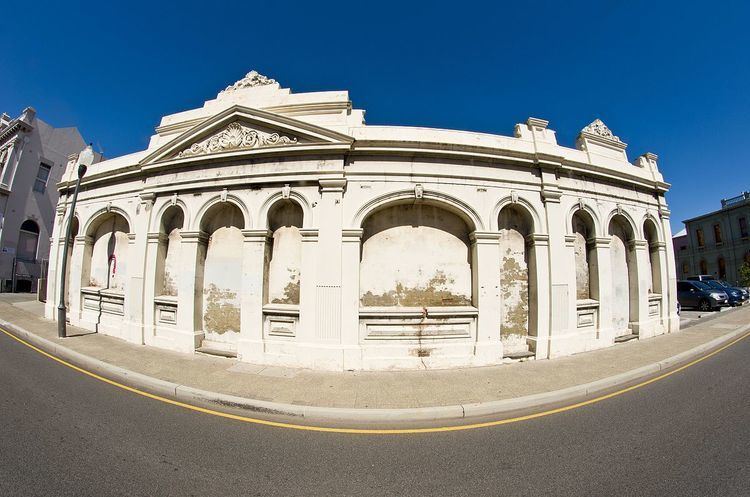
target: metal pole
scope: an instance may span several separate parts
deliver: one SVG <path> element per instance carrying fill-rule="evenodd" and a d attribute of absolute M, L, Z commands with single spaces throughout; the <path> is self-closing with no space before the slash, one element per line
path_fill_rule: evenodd
<path fill-rule="evenodd" d="M 60 282 L 59 301 L 57 309 L 58 335 L 59 338 L 66 338 L 66 323 L 65 284 L 67 268 L 67 262 L 68 246 L 72 231 L 72 226 L 74 218 L 75 208 L 81 180 L 86 171 L 86 165 L 80 165 L 78 169 L 78 178 L 75 187 L 71 204 L 70 213 L 68 217 L 68 222 L 66 228 L 61 265 L 60 276 Z"/>

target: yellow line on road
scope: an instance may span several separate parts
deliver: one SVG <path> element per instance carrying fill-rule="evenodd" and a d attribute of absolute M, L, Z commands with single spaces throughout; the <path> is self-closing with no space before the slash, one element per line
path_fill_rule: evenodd
<path fill-rule="evenodd" d="M 480 423 L 424 428 L 394 429 L 374 429 L 340 428 L 304 425 L 266 420 L 227 413 L 197 406 L 174 400 L 137 389 L 120 383 L 79 367 L 44 351 L 0 327 L 0 331 L 18 342 L 51 359 L 74 370 L 106 383 L 148 398 L 194 411 L 239 421 L 275 427 L 299 430 L 332 433 L 377 435 L 418 434 L 459 431 L 503 425 L 544 417 L 594 404 L 626 393 L 659 381 L 699 363 L 713 356 L 750 336 L 749 332 L 725 345 L 684 365 L 673 370 L 637 384 L 588 400 L 553 409 L 526 415 Z"/>

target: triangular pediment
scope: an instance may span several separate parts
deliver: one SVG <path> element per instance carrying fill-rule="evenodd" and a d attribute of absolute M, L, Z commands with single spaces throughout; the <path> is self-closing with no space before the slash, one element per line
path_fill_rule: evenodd
<path fill-rule="evenodd" d="M 233 106 L 188 130 L 150 154 L 141 161 L 141 165 L 185 159 L 209 157 L 219 154 L 271 150 L 288 147 L 306 148 L 325 147 L 333 145 L 351 145 L 353 138 L 331 130 L 276 114 L 240 106 Z"/>

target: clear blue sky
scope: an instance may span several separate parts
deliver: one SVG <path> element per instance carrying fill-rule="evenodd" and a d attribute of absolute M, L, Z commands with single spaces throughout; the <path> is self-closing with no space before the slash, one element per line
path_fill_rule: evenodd
<path fill-rule="evenodd" d="M 746 151 L 750 127 L 750 2 L 633 1 L 435 2 L 376 2 L 251 1 L 184 2 L 179 7 L 136 1 L 116 5 L 105 2 L 6 2 L 2 14 L 3 48 L 0 52 L 0 110 L 15 116 L 27 105 L 35 106 L 41 118 L 56 126 L 77 125 L 86 139 L 100 145 L 108 158 L 143 149 L 162 115 L 195 108 L 253 68 L 297 92 L 347 89 L 356 107 L 365 109 L 368 124 L 397 124 L 462 129 L 510 135 L 514 124 L 532 116 L 548 119 L 562 145 L 572 146 L 578 130 L 598 116 L 627 143 L 630 160 L 648 150 L 658 154 L 665 179 L 673 185 L 668 197 L 673 213 L 673 232 L 680 230 L 682 220 L 720 207 L 719 200 L 750 189 L 750 165 Z"/>

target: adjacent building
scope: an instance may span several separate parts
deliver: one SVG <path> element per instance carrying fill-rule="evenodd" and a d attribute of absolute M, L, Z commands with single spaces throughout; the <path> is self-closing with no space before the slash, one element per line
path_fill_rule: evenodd
<path fill-rule="evenodd" d="M 684 221 L 685 229 L 674 236 L 673 241 L 678 277 L 684 279 L 691 275 L 708 274 L 733 284 L 739 284 L 739 269 L 745 262 L 750 263 L 750 192 L 744 192 L 737 196 L 721 200 L 721 209 Z"/>
<path fill-rule="evenodd" d="M 49 245 L 58 197 L 57 183 L 61 180 L 70 155 L 79 152 L 86 145 L 76 127 L 55 128 L 38 118 L 34 109 L 28 106 L 18 118 L 12 119 L 5 113 L 0 118 L 0 292 L 36 292 L 39 278 L 45 277 L 49 255 Z"/>
<path fill-rule="evenodd" d="M 623 141 L 598 119 L 581 129 L 574 147 L 561 146 L 545 119 L 531 118 L 515 126 L 512 136 L 413 127 L 365 125 L 364 111 L 354 108 L 346 91 L 296 93 L 253 71 L 197 108 L 163 117 L 146 150 L 94 164 L 84 179 L 72 226 L 75 235 L 66 274 L 60 274 L 64 230 L 75 176 L 74 159 L 62 184 L 53 239 L 47 317 L 55 319 L 55 295 L 60 278 L 69 279 L 66 296 L 71 324 L 136 343 L 186 352 L 196 351 L 232 356 L 253 363 L 340 370 L 479 366 L 513 359 L 558 357 L 678 330 L 675 270 L 665 184 L 654 153 L 646 153 L 629 162 Z"/>

